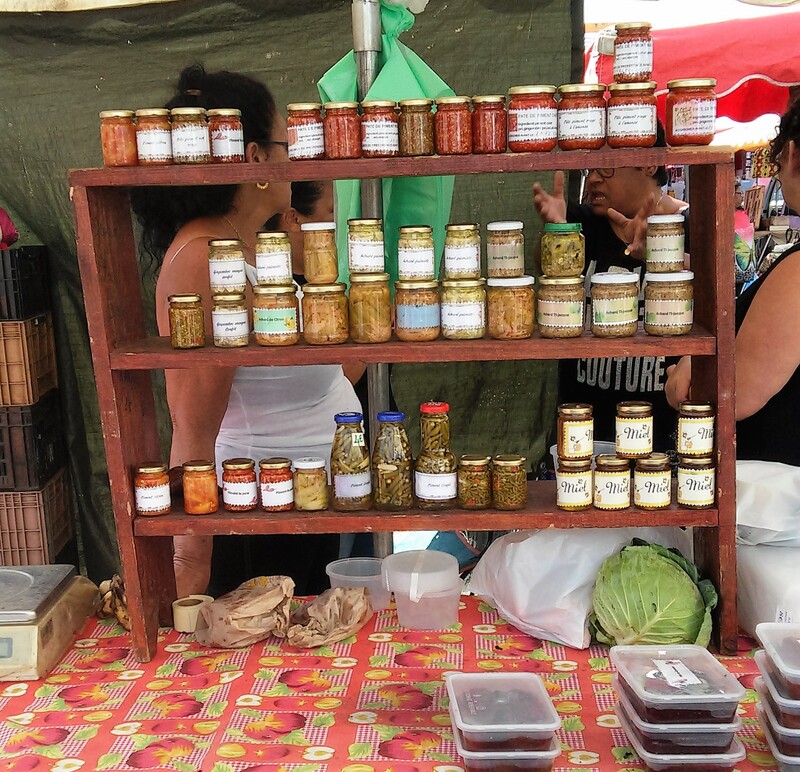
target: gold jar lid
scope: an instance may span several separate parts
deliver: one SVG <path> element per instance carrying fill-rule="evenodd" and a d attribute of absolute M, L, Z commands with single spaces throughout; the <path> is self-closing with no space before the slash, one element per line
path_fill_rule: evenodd
<path fill-rule="evenodd" d="M 259 461 L 259 467 L 262 469 L 282 469 L 291 467 L 291 459 L 284 457 L 270 457 Z"/>
<path fill-rule="evenodd" d="M 192 117 L 205 116 L 206 112 L 205 108 L 199 107 L 175 107 L 177 108 L 172 108 L 170 112 L 172 116 Z"/>
<path fill-rule="evenodd" d="M 584 276 L 574 277 L 545 277 L 543 276 L 539 278 L 540 286 L 565 286 L 582 285 L 584 282 Z"/>
<path fill-rule="evenodd" d="M 629 460 L 625 458 L 620 458 L 613 454 L 599 454 L 596 458 L 596 464 L 599 466 L 603 466 L 613 471 L 629 471 Z"/>
<path fill-rule="evenodd" d="M 698 469 L 703 469 L 715 466 L 713 456 L 709 455 L 704 456 L 679 456 L 679 466 L 684 467 Z"/>
<path fill-rule="evenodd" d="M 382 272 L 378 272 L 374 273 L 352 273 L 350 276 L 350 280 L 351 284 L 384 282 L 388 282 L 390 277 L 388 273 Z"/>
<path fill-rule="evenodd" d="M 107 110 L 99 112 L 99 116 L 101 119 L 108 118 L 132 118 L 135 113 L 131 110 Z"/>
<path fill-rule="evenodd" d="M 402 107 L 426 106 L 430 107 L 433 103 L 433 99 L 419 98 L 400 100 L 398 103 L 402 109 Z"/>
<path fill-rule="evenodd" d="M 145 108 L 134 111 L 137 117 L 147 117 L 151 116 L 156 117 L 160 117 L 169 116 L 170 112 L 169 109 L 163 108 Z"/>
<path fill-rule="evenodd" d="M 213 462 L 205 460 L 193 460 L 186 462 L 182 465 L 184 472 L 205 472 L 215 470 L 215 465 Z"/>
<path fill-rule="evenodd" d="M 681 79 L 671 80 L 667 82 L 667 89 L 680 88 L 712 88 L 716 87 L 717 79 L 709 78 L 688 78 L 686 79 Z"/>
<path fill-rule="evenodd" d="M 321 108 L 321 104 L 316 102 L 307 102 L 303 103 L 291 103 L 287 105 L 287 111 L 291 112 L 298 111 L 318 110 Z"/>
<path fill-rule="evenodd" d="M 305 284 L 302 288 L 302 292 L 305 294 L 342 293 L 346 290 L 346 285 L 342 283 L 332 283 L 330 284 L 323 284 L 317 285 Z"/>
<path fill-rule="evenodd" d="M 157 462 L 147 461 L 149 462 L 144 462 L 136 467 L 137 474 L 159 474 L 167 472 L 167 465 Z"/>
<path fill-rule="evenodd" d="M 522 95 L 545 94 L 555 94 L 557 88 L 553 85 L 526 85 L 511 87 L 508 91 L 509 95 Z"/>
<path fill-rule="evenodd" d="M 195 303 L 201 301 L 201 294 L 185 293 L 183 294 L 174 294 L 168 296 L 168 303 Z"/>
<path fill-rule="evenodd" d="M 713 412 L 713 408 L 711 404 L 707 402 L 693 401 L 684 401 L 679 404 L 679 410 L 681 413 L 698 414 L 703 414 Z"/>
<path fill-rule="evenodd" d="M 608 85 L 608 89 L 610 93 L 626 91 L 639 91 L 650 90 L 654 91 L 656 87 L 656 83 L 653 81 L 643 81 L 645 82 L 623 83 L 613 83 Z"/>
<path fill-rule="evenodd" d="M 263 231 L 257 233 L 256 237 L 257 241 L 288 240 L 289 236 L 287 232 L 281 231 Z"/>
<path fill-rule="evenodd" d="M 333 101 L 331 102 L 327 102 L 323 105 L 326 110 L 333 109 L 358 109 L 358 103 L 354 101 Z"/>
<path fill-rule="evenodd" d="M 653 408 L 651 403 L 644 401 L 625 401 L 617 404 L 617 413 L 621 416 L 640 416 L 652 412 Z"/>
<path fill-rule="evenodd" d="M 382 224 L 382 219 L 374 218 L 375 219 L 367 218 L 354 218 L 347 221 L 349 227 L 380 227 Z"/>
<path fill-rule="evenodd" d="M 669 464 L 669 458 L 667 454 L 656 452 L 647 457 L 638 459 L 636 463 L 638 467 L 645 469 L 659 469 Z"/>
<path fill-rule="evenodd" d="M 567 459 L 559 458 L 559 470 L 563 469 L 566 471 L 591 471 L 591 460 L 589 459 L 582 460 L 572 459 Z"/>
<path fill-rule="evenodd" d="M 245 299 L 244 293 L 221 293 L 212 295 L 212 301 L 215 303 L 243 303 Z"/>
<path fill-rule="evenodd" d="M 207 115 L 210 117 L 216 116 L 223 117 L 241 117 L 241 110 L 233 108 L 216 108 L 207 110 Z"/>
<path fill-rule="evenodd" d="M 418 290 L 437 289 L 439 285 L 436 280 L 406 280 L 404 281 L 399 281 L 395 282 L 395 288 L 399 290 Z"/>
<path fill-rule="evenodd" d="M 490 463 L 491 457 L 477 454 L 464 454 L 459 457 L 458 462 L 459 466 L 469 467 L 486 466 Z"/>
<path fill-rule="evenodd" d="M 274 294 L 278 295 L 285 294 L 296 294 L 296 287 L 292 284 L 288 284 L 284 285 L 270 285 L 266 286 L 262 285 L 253 286 L 253 295 L 269 295 Z"/>
<path fill-rule="evenodd" d="M 472 98 L 473 103 L 503 103 L 504 105 L 506 99 L 504 95 L 479 95 Z"/>
<path fill-rule="evenodd" d="M 563 94 L 584 94 L 597 93 L 602 94 L 606 88 L 606 84 L 600 83 L 576 83 L 574 84 L 565 84 L 560 86 L 558 90 Z"/>
<path fill-rule="evenodd" d="M 424 225 L 415 225 L 413 226 L 402 226 L 398 229 L 400 234 L 410 234 L 415 233 L 432 234 L 432 227 Z"/>
<path fill-rule="evenodd" d="M 494 456 L 493 461 L 494 465 L 507 467 L 516 466 L 520 466 L 524 463 L 526 459 L 524 456 L 513 454 L 502 454 Z"/>
<path fill-rule="evenodd" d="M 478 278 L 476 279 L 450 279 L 442 281 L 442 286 L 445 288 L 473 288 L 485 286 L 486 280 L 483 278 Z"/>
<path fill-rule="evenodd" d="M 223 461 L 222 465 L 225 470 L 241 470 L 254 469 L 255 463 L 252 459 L 244 458 L 231 458 Z"/>
<path fill-rule="evenodd" d="M 366 110 L 373 108 L 388 107 L 393 108 L 397 108 L 397 102 L 390 100 L 369 100 L 362 102 L 362 108 Z"/>
<path fill-rule="evenodd" d="M 470 97 L 464 96 L 448 96 L 435 99 L 437 105 L 456 105 L 456 104 L 460 105 L 469 104 L 471 100 L 470 101 Z"/>
<path fill-rule="evenodd" d="M 215 239 L 208 241 L 208 246 L 214 248 L 243 247 L 243 242 L 238 239 Z"/>
<path fill-rule="evenodd" d="M 648 22 L 641 21 L 637 22 L 626 22 L 618 23 L 614 26 L 617 31 L 621 30 L 636 29 L 651 29 L 651 24 Z"/>
<path fill-rule="evenodd" d="M 558 406 L 558 413 L 565 416 L 572 416 L 577 417 L 587 415 L 587 414 L 591 416 L 593 409 L 592 405 L 585 403 L 564 403 Z"/>
<path fill-rule="evenodd" d="M 446 231 L 477 231 L 479 228 L 479 224 L 475 223 L 454 223 L 446 225 Z"/>

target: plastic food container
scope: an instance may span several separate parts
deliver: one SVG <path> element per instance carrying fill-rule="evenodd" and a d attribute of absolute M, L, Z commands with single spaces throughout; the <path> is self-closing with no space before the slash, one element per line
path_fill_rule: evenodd
<path fill-rule="evenodd" d="M 463 588 L 463 581 L 457 577 L 455 584 L 451 587 L 441 591 L 423 593 L 416 601 L 407 593 L 395 591 L 395 601 L 398 620 L 399 624 L 404 627 L 417 630 L 437 630 L 449 627 L 457 623 L 460 598 Z"/>
<path fill-rule="evenodd" d="M 781 726 L 771 707 L 767 694 L 767 689 L 762 678 L 757 678 L 754 683 L 754 687 L 761 701 L 761 711 L 768 721 L 772 735 L 778 750 L 785 755 L 795 757 L 800 761 L 800 729 L 792 729 Z M 762 725 L 768 723 L 762 719 Z"/>
<path fill-rule="evenodd" d="M 454 733 L 454 738 L 457 751 L 463 760 L 465 772 L 514 772 L 526 770 L 541 770 L 547 772 L 553 769 L 554 762 L 561 752 L 561 747 L 556 737 L 552 738 L 547 750 L 541 751 L 502 751 L 480 752 L 469 751 L 463 747 L 463 741 L 457 729 Z"/>
<path fill-rule="evenodd" d="M 383 559 L 383 568 L 388 588 L 396 594 L 409 595 L 413 600 L 417 600 L 424 594 L 435 593 L 452 590 L 459 579 L 458 561 L 453 555 L 435 550 L 411 550 L 390 555 Z"/>
<path fill-rule="evenodd" d="M 766 666 L 767 656 L 764 651 L 758 651 L 755 656 L 756 663 L 762 675 L 763 684 L 766 688 L 765 696 L 774 716 L 782 727 L 790 729 L 800 729 L 800 701 L 791 700 L 785 695 L 781 693 L 777 685 L 773 680 Z"/>
<path fill-rule="evenodd" d="M 793 770 L 800 770 L 800 757 L 789 756 L 780 752 L 775 739 L 773 726 L 766 715 L 762 704 L 756 706 L 757 717 L 762 728 L 771 752 L 773 756 L 778 763 L 780 772 L 789 772 Z"/>
<path fill-rule="evenodd" d="M 800 624 L 770 623 L 761 623 L 756 626 L 756 636 L 769 656 L 770 673 L 780 692 L 793 700 L 800 700 Z"/>
<path fill-rule="evenodd" d="M 444 677 L 449 700 L 451 721 L 461 734 L 461 743 L 465 750 L 484 753 L 491 751 L 547 751 L 551 746 L 554 734 L 561 724 L 559 717 L 539 676 L 534 673 L 449 673 Z"/>
<path fill-rule="evenodd" d="M 687 724 L 691 723 L 712 724 L 731 723 L 734 719 L 739 701 L 746 693 L 733 675 L 704 648 L 694 645 L 655 646 L 651 645 L 619 645 L 611 648 L 610 657 L 618 672 L 620 692 L 625 694 L 634 710 L 644 722 L 655 724 Z"/>
<path fill-rule="evenodd" d="M 332 588 L 342 587 L 346 588 L 359 587 L 366 587 L 369 591 L 372 606 L 375 611 L 387 608 L 390 602 L 390 594 L 386 586 L 382 571 L 382 559 L 372 557 L 343 558 L 330 563 L 325 567 Z"/>

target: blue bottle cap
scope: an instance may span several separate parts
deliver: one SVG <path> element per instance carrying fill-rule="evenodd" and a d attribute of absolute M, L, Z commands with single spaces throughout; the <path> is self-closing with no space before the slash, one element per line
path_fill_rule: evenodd
<path fill-rule="evenodd" d="M 360 423 L 363 419 L 363 415 L 358 412 L 344 412 L 335 414 L 334 421 L 338 424 L 349 424 Z"/>
<path fill-rule="evenodd" d="M 405 418 L 405 413 L 398 411 L 386 411 L 382 412 L 377 412 L 377 420 L 380 422 L 402 422 Z"/>

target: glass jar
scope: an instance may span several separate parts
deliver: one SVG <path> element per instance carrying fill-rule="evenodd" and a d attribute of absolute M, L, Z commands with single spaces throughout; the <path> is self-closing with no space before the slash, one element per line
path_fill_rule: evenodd
<path fill-rule="evenodd" d="M 444 278 L 449 279 L 476 279 L 481 277 L 481 239 L 478 225 L 474 223 L 467 223 L 463 224 L 447 224 L 444 248 Z"/>
<path fill-rule="evenodd" d="M 594 473 L 594 483 L 593 504 L 597 509 L 606 510 L 621 510 L 630 507 L 630 464 L 626 458 L 620 458 L 612 454 L 602 454 L 597 456 Z"/>
<path fill-rule="evenodd" d="M 593 480 L 591 460 L 575 460 L 559 458 L 556 473 L 556 506 L 560 509 L 571 511 L 585 510 L 592 506 L 593 498 Z"/>
<path fill-rule="evenodd" d="M 220 294 L 212 296 L 212 322 L 213 342 L 216 347 L 240 347 L 248 345 L 250 332 L 248 314 L 243 293 L 231 293 L 229 294 Z"/>
<path fill-rule="evenodd" d="M 429 99 L 411 99 L 399 101 L 399 142 L 400 156 L 420 156 L 433 155 L 435 151 L 434 140 L 434 117 L 431 111 L 433 102 Z"/>
<path fill-rule="evenodd" d="M 350 273 L 359 273 L 384 272 L 385 268 L 384 255 L 384 238 L 381 219 L 349 219 L 348 224 L 348 257 Z"/>
<path fill-rule="evenodd" d="M 399 228 L 398 247 L 398 277 L 401 281 L 430 280 L 435 280 L 435 256 L 432 230 L 431 226 L 404 226 Z"/>
<path fill-rule="evenodd" d="M 153 462 L 147 462 L 136 467 L 134 482 L 135 504 L 136 513 L 140 516 L 157 516 L 169 514 L 171 510 L 171 503 L 169 479 L 166 465 Z"/>
<path fill-rule="evenodd" d="M 680 271 L 675 273 L 663 273 L 645 274 L 645 300 L 644 329 L 647 334 L 657 336 L 675 336 L 689 334 L 693 325 L 693 281 L 694 273 L 690 271 Z"/>
<path fill-rule="evenodd" d="M 223 240 L 212 240 L 208 242 L 209 277 L 212 294 L 235 293 L 244 293 L 247 288 L 247 279 L 245 269 L 245 261 L 242 241 L 234 239 L 225 239 Z"/>
<path fill-rule="evenodd" d="M 219 489 L 215 463 L 200 459 L 183 463 L 183 478 L 182 483 L 185 514 L 202 515 L 216 513 L 219 509 Z"/>
<path fill-rule="evenodd" d="M 331 466 L 331 473 L 333 485 L 333 509 L 337 511 L 361 511 L 369 509 L 372 504 L 371 462 L 363 428 L 363 415 L 357 412 L 345 412 L 334 415 L 336 427 L 332 445 Z"/>
<path fill-rule="evenodd" d="M 345 293 L 345 285 L 340 283 L 325 285 L 305 285 L 303 289 L 302 302 L 303 338 L 306 343 L 316 345 L 339 344 L 347 341 L 349 334 L 348 302 Z"/>
<path fill-rule="evenodd" d="M 443 337 L 452 340 L 478 339 L 484 337 L 486 320 L 486 300 L 485 279 L 468 280 L 446 280 L 442 282 L 441 313 L 441 331 Z"/>
<path fill-rule="evenodd" d="M 306 281 L 310 284 L 330 284 L 336 282 L 339 273 L 334 222 L 310 222 L 301 224 L 304 244 L 303 249 L 304 273 Z"/>
<path fill-rule="evenodd" d="M 634 505 L 640 508 L 651 510 L 664 509 L 670 506 L 672 493 L 670 460 L 666 453 L 653 453 L 649 457 L 637 459 L 634 474 Z"/>
<path fill-rule="evenodd" d="M 487 295 L 488 305 L 488 332 L 491 337 L 497 339 L 519 339 L 532 337 L 535 326 L 534 303 L 534 278 L 529 275 L 517 278 L 489 279 Z"/>
<path fill-rule="evenodd" d="M 714 506 L 716 494 L 716 485 L 715 464 L 713 456 L 691 457 L 679 457 L 677 473 L 677 505 L 692 509 L 707 509 Z"/>
<path fill-rule="evenodd" d="M 325 156 L 329 159 L 348 159 L 361 157 L 361 119 L 358 112 L 358 102 L 345 102 L 329 102 L 324 104 L 325 114 L 323 121 Z"/>
<path fill-rule="evenodd" d="M 259 461 L 259 484 L 261 505 L 264 511 L 270 512 L 291 511 L 294 507 L 294 485 L 290 459 L 282 457 L 270 457 Z"/>
<path fill-rule="evenodd" d="M 525 272 L 525 265 L 523 223 L 519 221 L 499 221 L 487 223 L 487 274 L 489 278 L 509 278 L 523 276 Z"/>
<path fill-rule="evenodd" d="M 205 346 L 205 319 L 200 295 L 187 293 L 168 296 L 169 309 L 168 314 L 171 346 L 177 349 L 191 349 Z"/>
<path fill-rule="evenodd" d="M 420 405 L 421 419 L 421 451 L 415 463 L 415 493 L 418 505 L 422 510 L 440 510 L 455 506 L 457 499 L 457 463 L 450 446 L 449 404 L 441 402 L 427 402 Z"/>
<path fill-rule="evenodd" d="M 210 139 L 211 143 L 211 154 L 213 163 L 240 163 L 245 161 L 245 153 L 244 136 L 241 118 L 241 111 L 237 109 L 220 108 L 207 110 Z"/>
<path fill-rule="evenodd" d="M 256 343 L 266 346 L 283 346 L 298 343 L 300 339 L 298 320 L 298 302 L 294 285 L 287 286 L 257 286 L 253 288 L 253 330 Z"/>
<path fill-rule="evenodd" d="M 223 461 L 222 466 L 223 470 L 222 477 L 222 492 L 223 510 L 230 512 L 242 512 L 256 509 L 258 502 L 258 489 L 255 468 L 255 463 L 252 459 L 244 458 L 231 458 Z"/>
<path fill-rule="evenodd" d="M 350 339 L 356 343 L 382 343 L 390 340 L 392 331 L 391 320 L 391 303 L 388 272 L 374 274 L 351 274 L 350 279 L 351 283 L 349 300 Z"/>
<path fill-rule="evenodd" d="M 171 135 L 173 158 L 175 164 L 202 164 L 211 162 L 211 152 L 209 128 L 205 109 L 198 107 L 178 107 L 170 110 L 171 122 Z"/>
<path fill-rule="evenodd" d="M 315 457 L 305 457 L 294 460 L 294 488 L 295 508 L 299 511 L 318 511 L 327 509 L 329 501 L 328 477 L 324 459 Z"/>
<path fill-rule="evenodd" d="M 390 100 L 370 100 L 362 102 L 361 135 L 362 156 L 366 158 L 398 156 L 400 152 L 399 147 L 399 137 L 397 103 Z"/>
<path fill-rule="evenodd" d="M 594 429 L 593 410 L 592 405 L 581 403 L 565 403 L 558 406 L 557 437 L 557 454 L 560 459 L 583 460 L 591 460 L 594 451 L 593 434 Z"/>
<path fill-rule="evenodd" d="M 592 150 L 602 148 L 606 142 L 606 114 L 605 83 L 582 84 L 563 84 L 559 89 L 560 99 L 558 105 L 558 145 L 561 150 Z"/>
<path fill-rule="evenodd" d="M 527 483 L 525 466 L 525 457 L 511 454 L 496 455 L 493 460 L 492 471 L 492 496 L 494 508 L 501 510 L 516 510 L 524 507 L 527 500 Z"/>
<path fill-rule="evenodd" d="M 638 275 L 631 273 L 602 272 L 593 274 L 591 280 L 592 331 L 595 336 L 604 338 L 627 337 L 634 335 L 638 328 L 638 296 L 639 292 Z"/>
<path fill-rule="evenodd" d="M 668 92 L 666 100 L 666 140 L 669 146 L 692 145 L 707 145 L 711 143 L 715 133 L 717 97 L 715 93 L 716 79 L 693 78 L 667 81 Z"/>
<path fill-rule="evenodd" d="M 683 270 L 684 266 L 685 235 L 684 230 L 684 215 L 680 214 L 671 215 L 651 215 L 647 221 L 646 250 L 646 269 L 648 273 L 668 273 Z"/>
<path fill-rule="evenodd" d="M 507 118 L 505 102 L 505 95 L 485 95 L 473 97 L 472 130 L 473 152 L 477 154 L 493 154 L 506 152 L 507 147 Z"/>
<path fill-rule="evenodd" d="M 287 232 L 258 232 L 256 240 L 255 252 L 257 283 L 262 286 L 285 285 L 293 284 L 292 255 L 291 244 Z"/>
<path fill-rule="evenodd" d="M 398 340 L 415 342 L 436 340 L 440 333 L 440 297 L 437 281 L 414 281 L 412 282 L 395 282 L 395 333 Z"/>
<path fill-rule="evenodd" d="M 136 129 L 134 122 L 134 112 L 129 110 L 110 110 L 100 112 L 100 129 L 102 153 L 104 166 L 109 167 L 123 167 L 134 166 L 138 164 Z"/>
<path fill-rule="evenodd" d="M 380 511 L 401 511 L 413 507 L 412 458 L 411 447 L 403 423 L 405 416 L 403 412 L 385 411 L 377 413 L 378 426 L 372 458 L 373 488 L 374 507 Z"/>
<path fill-rule="evenodd" d="M 557 146 L 557 104 L 555 98 L 556 86 L 542 85 L 512 87 L 509 90 L 508 121 L 508 149 L 514 152 L 549 151 Z"/>
<path fill-rule="evenodd" d="M 161 108 L 147 108 L 136 111 L 136 141 L 138 160 L 139 165 L 169 165 L 173 163 L 170 116 L 170 110 Z"/>
<path fill-rule="evenodd" d="M 472 120 L 469 97 L 462 96 L 436 98 L 435 129 L 436 152 L 440 155 L 455 155 L 470 154 L 472 150 Z"/>
<path fill-rule="evenodd" d="M 715 409 L 709 402 L 685 401 L 680 403 L 677 425 L 677 453 L 681 456 L 706 456 L 713 454 L 715 433 Z"/>
<path fill-rule="evenodd" d="M 584 276 L 572 278 L 540 278 L 536 308 L 539 333 L 544 338 L 566 338 L 579 337 L 585 330 L 585 299 Z"/>
<path fill-rule="evenodd" d="M 486 456 L 466 454 L 459 457 L 457 473 L 457 503 L 460 508 L 470 510 L 486 509 L 491 505 L 492 495 L 490 457 Z"/>
<path fill-rule="evenodd" d="M 628 22 L 615 25 L 613 78 L 616 83 L 640 82 L 651 79 L 653 68 L 653 43 L 650 31 L 651 25 L 646 22 Z"/>
<path fill-rule="evenodd" d="M 651 403 L 644 401 L 625 401 L 617 404 L 615 428 L 616 444 L 616 455 L 622 458 L 631 459 L 649 456 L 653 451 L 653 407 Z"/>
<path fill-rule="evenodd" d="M 607 143 L 610 148 L 637 147 L 651 147 L 656 144 L 657 128 L 655 82 L 649 81 L 638 83 L 618 83 L 609 85 L 609 96 L 607 112 Z"/>
<path fill-rule="evenodd" d="M 582 275 L 585 265 L 585 243 L 580 223 L 546 223 L 541 241 L 541 271 L 547 277 L 577 277 Z"/>
<path fill-rule="evenodd" d="M 320 103 L 294 103 L 287 105 L 288 156 L 290 160 L 304 160 L 321 159 L 325 157 L 324 131 Z"/>

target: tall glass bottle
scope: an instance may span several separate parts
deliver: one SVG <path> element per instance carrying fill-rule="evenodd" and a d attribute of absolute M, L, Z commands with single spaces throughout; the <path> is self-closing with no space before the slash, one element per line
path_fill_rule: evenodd
<path fill-rule="evenodd" d="M 421 405 L 421 452 L 416 461 L 415 472 L 415 493 L 419 508 L 426 510 L 440 510 L 455 506 L 457 499 L 457 462 L 450 446 L 449 404 L 442 402 L 426 402 Z"/>
<path fill-rule="evenodd" d="M 410 445 L 403 423 L 405 416 L 403 412 L 379 412 L 377 416 L 378 428 L 372 456 L 373 496 L 375 508 L 382 511 L 399 511 L 413 507 L 412 465 L 413 461 Z"/>
<path fill-rule="evenodd" d="M 337 511 L 357 511 L 370 509 L 372 502 L 372 492 L 370 468 L 370 458 L 362 425 L 363 417 L 359 412 L 345 412 L 334 415 L 336 426 L 332 447 L 331 462 L 331 473 L 333 485 L 333 509 Z"/>

